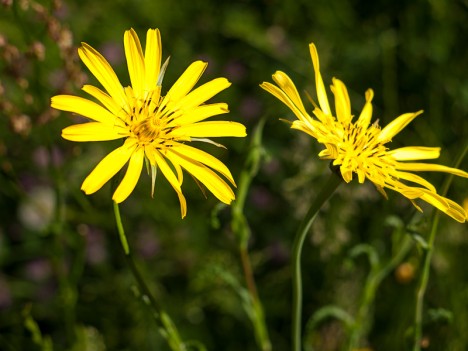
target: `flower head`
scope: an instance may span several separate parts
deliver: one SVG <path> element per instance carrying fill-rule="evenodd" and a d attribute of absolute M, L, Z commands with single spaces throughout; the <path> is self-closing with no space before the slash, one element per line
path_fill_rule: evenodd
<path fill-rule="evenodd" d="M 391 150 L 386 146 L 400 131 L 422 112 L 406 113 L 398 117 L 382 129 L 377 122 L 371 123 L 373 90 L 369 89 L 365 94 L 366 102 L 357 120 L 353 120 L 349 96 L 345 84 L 338 79 L 333 78 L 331 88 L 335 101 L 335 115 L 333 115 L 320 71 L 318 54 L 314 43 L 309 46 L 314 67 L 318 104 L 314 104 L 313 116 L 308 114 L 293 82 L 284 72 L 276 71 L 272 78 L 277 85 L 265 81 L 261 86 L 289 107 L 298 119 L 292 122 L 291 127 L 309 134 L 326 148 L 319 153 L 319 158 L 332 160 L 334 166 L 339 166 L 342 177 L 347 182 L 351 182 L 354 172 L 361 184 L 368 178 L 385 197 L 385 188 L 397 191 L 411 201 L 417 209 L 421 210 L 414 200 L 420 199 L 436 207 L 459 222 L 464 222 L 468 217 L 464 209 L 453 201 L 438 194 L 434 186 L 423 178 L 411 172 L 418 171 L 436 171 L 449 173 L 467 178 L 468 173 L 461 170 L 436 164 L 413 162 L 422 160 L 439 158 L 440 148 L 413 146 Z"/>
<path fill-rule="evenodd" d="M 123 145 L 108 154 L 94 169 L 83 182 L 82 189 L 86 194 L 94 193 L 128 163 L 126 173 L 113 195 L 113 200 L 118 203 L 124 201 L 131 193 L 135 187 L 142 171 L 144 160 L 150 166 L 152 177 L 152 193 L 158 168 L 177 193 L 180 201 L 182 217 L 186 215 L 186 202 L 181 189 L 184 169 L 206 187 L 222 202 L 229 204 L 235 197 L 231 187 L 218 174 L 222 175 L 235 187 L 235 183 L 229 169 L 220 161 L 207 153 L 188 144 L 193 141 L 203 141 L 218 145 L 206 137 L 242 137 L 246 135 L 245 127 L 239 123 L 227 121 L 203 121 L 208 118 L 229 112 L 227 104 L 223 103 L 204 104 L 209 99 L 230 86 L 230 82 L 224 78 L 214 79 L 192 90 L 207 67 L 207 63 L 199 61 L 192 63 L 164 96 L 161 87 L 168 60 L 161 67 L 161 41 L 159 29 L 151 29 L 147 30 L 146 45 L 144 54 L 137 33 L 131 28 L 124 34 L 124 45 L 131 86 L 123 87 L 112 68 L 103 56 L 85 42 L 78 50 L 79 56 L 83 62 L 102 85 L 105 91 L 90 85 L 85 85 L 82 89 L 100 103 L 76 96 L 60 95 L 52 97 L 51 106 L 57 109 L 76 113 L 92 121 L 81 124 L 69 126 L 62 131 L 62 136 L 66 139 L 79 142 L 124 139 Z"/>

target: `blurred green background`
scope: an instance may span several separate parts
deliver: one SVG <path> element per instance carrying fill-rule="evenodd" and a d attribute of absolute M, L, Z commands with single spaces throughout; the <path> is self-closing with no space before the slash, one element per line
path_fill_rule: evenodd
<path fill-rule="evenodd" d="M 158 0 L 49 1 L 1 0 L 0 11 L 0 350 L 44 350 L 48 342 L 56 350 L 168 350 L 153 322 L 132 291 L 133 279 L 125 264 L 115 228 L 109 184 L 91 197 L 80 192 L 81 183 L 97 162 L 120 143 L 73 143 L 60 138 L 61 129 L 74 123 L 74 116 L 49 109 L 50 97 L 60 93 L 87 95 L 79 90 L 84 83 L 99 84 L 79 61 L 75 50 L 81 41 L 92 45 L 110 61 L 124 86 L 129 82 L 123 50 L 123 32 L 133 26 L 144 43 L 147 28 L 161 29 L 164 59 L 171 56 L 163 87 L 165 92 L 189 64 L 199 58 L 210 63 L 201 83 L 223 75 L 234 84 L 213 99 L 229 103 L 231 113 L 224 118 L 245 123 L 249 134 L 248 138 L 218 140 L 229 149 L 201 146 L 224 161 L 237 179 L 245 162 L 252 131 L 262 117 L 267 119 L 262 139 L 265 157 L 247 197 L 245 213 L 253 232 L 250 242 L 251 258 L 274 350 L 288 350 L 290 341 L 290 249 L 295 231 L 311 200 L 328 176 L 327 162 L 318 160 L 319 145 L 279 120 L 294 118 L 288 109 L 257 86 L 278 69 L 288 73 L 301 91 L 306 90 L 314 96 L 314 77 L 307 44 L 316 42 L 326 86 L 334 75 L 347 83 L 355 116 L 360 113 L 366 88 L 374 88 L 374 116 L 383 126 L 404 112 L 426 111 L 393 140 L 392 148 L 402 145 L 443 146 L 439 163 L 451 166 L 468 136 L 468 46 L 468 2 L 464 0 L 367 1 L 361 0 L 234 1 L 230 2 L 181 0 L 174 2 Z M 182 187 L 188 202 L 188 216 L 181 221 L 177 196 L 165 180 L 158 179 L 154 199 L 150 198 L 150 178 L 143 173 L 137 188 L 121 208 L 128 237 L 150 287 L 176 323 L 184 339 L 198 339 L 210 350 L 257 350 L 252 328 L 236 292 L 225 281 L 230 276 L 244 284 L 236 243 L 230 227 L 230 207 L 220 206 L 210 193 L 206 199 L 188 175 Z M 336 305 L 354 315 L 369 267 L 365 258 L 351 259 L 350 252 L 358 243 L 370 244 L 384 263 L 397 250 L 396 237 L 413 233 L 426 237 L 432 208 L 426 207 L 422 216 L 398 193 L 384 200 L 370 184 L 359 185 L 354 182 L 340 189 L 318 219 L 304 248 L 304 324 L 321 306 Z M 468 350 L 468 310 L 468 227 L 443 216 L 438 235 L 424 313 L 424 342 L 427 350 Z M 421 267 L 422 248 L 415 244 L 381 284 L 367 320 L 368 327 L 361 346 L 380 351 L 410 349 L 416 287 Z M 345 339 L 343 325 L 329 318 L 305 337 L 314 350 L 340 350 Z M 455 179 L 448 196 L 468 207 L 467 180 Z M 430 173 L 426 178 L 439 188 L 445 177 Z M 468 170 L 468 159 L 459 168 Z"/>

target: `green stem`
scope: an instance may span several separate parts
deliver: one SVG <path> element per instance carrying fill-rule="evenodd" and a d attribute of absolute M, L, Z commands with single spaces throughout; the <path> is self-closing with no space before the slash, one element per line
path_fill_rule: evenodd
<path fill-rule="evenodd" d="M 269 337 L 262 306 L 257 290 L 248 249 L 248 242 L 251 234 L 249 226 L 243 212 L 244 207 L 250 185 L 253 179 L 258 172 L 263 155 L 263 151 L 261 142 L 263 127 L 266 119 L 262 119 L 257 126 L 254 132 L 245 166 L 239 178 L 238 191 L 236 195 L 236 200 L 232 205 L 232 229 L 235 234 L 238 241 L 240 257 L 247 289 L 250 296 L 249 310 L 248 313 L 252 322 L 257 343 L 262 351 L 271 351 L 271 343 Z"/>
<path fill-rule="evenodd" d="M 422 327 L 423 311 L 424 299 L 429 279 L 431 261 L 434 249 L 434 244 L 438 226 L 440 217 L 440 211 L 435 210 L 433 216 L 430 234 L 423 265 L 423 269 L 419 285 L 417 292 L 414 325 L 414 338 L 413 351 L 421 351 Z M 468 151 L 468 142 L 467 142 L 457 158 L 455 163 L 454 168 L 458 168 Z M 441 189 L 441 195 L 446 196 L 449 187 L 453 179 L 453 175 L 449 175 L 446 179 Z"/>
<path fill-rule="evenodd" d="M 296 234 L 293 246 L 292 268 L 293 288 L 293 294 L 292 327 L 292 351 L 301 351 L 301 337 L 302 297 L 302 287 L 301 264 L 301 256 L 303 244 L 311 226 L 319 211 L 332 195 L 337 188 L 342 182 L 341 176 L 333 172 L 329 179 L 313 202 L 309 210 L 305 216 Z"/>
<path fill-rule="evenodd" d="M 153 318 L 154 318 L 159 328 L 160 333 L 166 339 L 172 351 L 186 351 L 187 349 L 183 341 L 182 341 L 176 328 L 169 316 L 159 305 L 153 295 L 136 265 L 125 234 L 118 205 L 115 201 L 113 204 L 115 218 L 121 244 L 125 254 L 126 261 L 137 283 L 142 301 L 151 309 Z"/>
<path fill-rule="evenodd" d="M 406 235 L 398 251 L 383 267 L 379 267 L 376 265 L 371 263 L 371 270 L 365 284 L 360 304 L 354 321 L 351 327 L 348 350 L 351 351 L 357 349 L 359 346 L 359 341 L 369 325 L 369 312 L 374 303 L 377 290 L 382 282 L 396 267 L 404 258 L 412 247 L 413 243 L 411 239 Z"/>

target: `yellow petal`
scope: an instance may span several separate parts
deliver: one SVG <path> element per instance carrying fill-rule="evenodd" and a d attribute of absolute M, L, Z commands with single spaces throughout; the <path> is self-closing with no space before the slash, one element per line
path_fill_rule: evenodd
<path fill-rule="evenodd" d="M 189 66 L 174 84 L 169 91 L 166 96 L 162 104 L 165 105 L 168 101 L 174 102 L 178 102 L 182 98 L 188 94 L 188 93 L 194 86 L 198 81 L 205 70 L 207 66 L 206 62 L 199 61 L 195 61 Z"/>
<path fill-rule="evenodd" d="M 79 142 L 98 141 L 103 141 L 114 140 L 119 139 L 125 136 L 126 131 L 121 129 L 117 127 L 110 127 L 105 124 L 97 122 L 91 122 L 87 123 L 79 124 L 67 127 L 62 130 L 62 137 L 67 140 Z"/>
<path fill-rule="evenodd" d="M 109 125 L 123 125 L 122 121 L 121 121 L 114 115 L 103 107 L 98 104 L 94 102 L 77 96 L 65 95 L 58 95 L 51 98 L 51 107 L 59 110 L 76 113 L 82 116 L 86 117 L 95 121 L 103 123 Z"/>
<path fill-rule="evenodd" d="M 466 220 L 466 213 L 463 208 L 451 200 L 432 192 L 425 192 L 420 198 L 425 201 L 437 208 L 460 223 L 464 223 Z"/>
<path fill-rule="evenodd" d="M 108 154 L 94 169 L 87 177 L 84 181 L 81 188 L 87 195 L 91 194 L 97 191 L 124 166 L 132 154 L 137 145 L 126 142 L 125 144 Z"/>
<path fill-rule="evenodd" d="M 397 149 L 388 151 L 387 154 L 392 156 L 398 161 L 420 160 L 429 159 L 437 159 L 440 155 L 440 147 L 403 147 Z"/>
<path fill-rule="evenodd" d="M 166 126 L 170 127 L 174 125 L 182 125 L 195 123 L 216 115 L 224 114 L 229 112 L 228 105 L 224 103 L 217 103 L 215 104 L 211 104 L 199 106 L 193 109 L 184 112 L 181 116 L 170 123 Z"/>
<path fill-rule="evenodd" d="M 144 61 L 145 65 L 145 90 L 148 91 L 155 89 L 157 83 L 161 65 L 162 49 L 160 32 L 159 29 L 149 29 L 147 32 Z"/>
<path fill-rule="evenodd" d="M 403 172 L 397 172 L 396 175 L 401 179 L 407 180 L 421 185 L 425 187 L 429 190 L 435 192 L 437 192 L 435 187 L 429 182 L 427 181 L 423 178 L 417 175 L 411 173 Z"/>
<path fill-rule="evenodd" d="M 95 98 L 103 104 L 110 112 L 116 116 L 123 112 L 123 108 L 119 105 L 116 102 L 111 96 L 104 92 L 100 89 L 91 85 L 84 85 L 82 89 L 82 90 L 86 92 Z"/>
<path fill-rule="evenodd" d="M 186 216 L 187 208 L 185 197 L 183 196 L 179 181 L 174 174 L 174 173 L 164 158 L 160 153 L 160 152 L 154 149 L 150 149 L 148 147 L 146 152 L 147 154 L 152 153 L 157 165 L 165 177 L 171 185 L 176 192 L 178 196 L 180 204 L 181 210 L 181 215 L 183 219 Z"/>
<path fill-rule="evenodd" d="M 104 57 L 97 51 L 86 43 L 82 43 L 82 46 L 78 49 L 78 53 L 81 59 L 91 72 L 98 80 L 117 103 L 118 104 L 123 106 L 126 100 L 121 83 L 110 65 Z"/>
<path fill-rule="evenodd" d="M 144 149 L 141 147 L 132 153 L 126 173 L 124 177 L 114 193 L 112 198 L 116 203 L 120 203 L 124 201 L 131 193 L 134 189 L 137 183 L 140 176 L 143 165 L 144 155 Z"/>
<path fill-rule="evenodd" d="M 173 164 L 178 164 L 186 170 L 206 186 L 208 190 L 212 192 L 218 199 L 224 203 L 229 204 L 234 200 L 235 196 L 230 186 L 215 173 L 213 171 L 202 164 L 187 157 L 179 153 L 172 149 L 170 149 L 166 156 L 170 159 Z"/>
<path fill-rule="evenodd" d="M 216 78 L 202 85 L 196 89 L 191 92 L 187 95 L 171 108 L 178 109 L 187 110 L 195 107 L 205 102 L 223 90 L 229 87 L 232 84 L 225 78 Z"/>
<path fill-rule="evenodd" d="M 293 82 L 288 75 L 281 71 L 277 71 L 272 77 L 273 79 L 278 85 L 286 94 L 291 100 L 294 104 L 301 112 L 306 113 L 305 109 L 296 87 Z"/>
<path fill-rule="evenodd" d="M 145 80 L 145 68 L 143 52 L 141 46 L 139 39 L 136 33 L 133 29 L 125 31 L 124 38 L 124 44 L 126 59 L 132 87 L 137 97 L 142 97 L 143 95 Z"/>
<path fill-rule="evenodd" d="M 373 90 L 372 89 L 368 89 L 365 94 L 366 102 L 358 119 L 357 124 L 359 126 L 362 128 L 367 128 L 371 121 L 373 109 L 371 101 L 372 101 L 374 94 Z"/>
<path fill-rule="evenodd" d="M 227 167 L 219 160 L 210 154 L 203 151 L 199 149 L 184 144 L 179 143 L 172 148 L 179 153 L 184 155 L 188 158 L 190 158 L 207 166 L 222 174 L 224 176 L 235 186 L 235 183 L 231 173 Z"/>
<path fill-rule="evenodd" d="M 333 85 L 330 87 L 335 97 L 335 103 L 336 115 L 337 119 L 347 125 L 350 123 L 352 118 L 351 113 L 351 106 L 348 92 L 346 87 L 344 83 L 338 79 L 333 78 Z"/>
<path fill-rule="evenodd" d="M 315 73 L 316 87 L 319 104 L 322 111 L 327 115 L 331 115 L 331 111 L 328 100 L 323 80 L 320 71 L 319 59 L 317 50 L 315 45 L 312 42 L 309 46 L 311 56 L 313 63 Z"/>
<path fill-rule="evenodd" d="M 305 110 L 301 110 L 285 92 L 274 85 L 268 82 L 264 82 L 259 86 L 274 96 L 285 104 L 295 114 L 297 118 L 305 123 L 309 123 L 306 121 L 311 118 Z"/>
<path fill-rule="evenodd" d="M 239 123 L 230 121 L 207 121 L 188 125 L 184 125 L 178 128 L 173 130 L 170 134 L 171 137 L 216 137 L 246 137 L 246 130 L 245 126 Z"/>
<path fill-rule="evenodd" d="M 412 163 L 398 162 L 395 168 L 399 170 L 414 171 L 428 171 L 443 172 L 453 174 L 461 177 L 468 178 L 468 173 L 462 170 L 454 168 L 436 164 L 422 163 Z"/>
<path fill-rule="evenodd" d="M 416 117 L 422 113 L 422 110 L 415 113 L 407 113 L 402 115 L 398 117 L 387 125 L 387 126 L 383 128 L 377 138 L 377 141 L 383 143 L 390 141 L 397 134 Z"/>

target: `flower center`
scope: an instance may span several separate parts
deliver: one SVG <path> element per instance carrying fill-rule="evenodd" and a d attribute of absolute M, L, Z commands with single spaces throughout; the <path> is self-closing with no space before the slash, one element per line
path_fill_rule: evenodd
<path fill-rule="evenodd" d="M 144 97 L 135 97 L 130 86 L 126 90 L 127 99 L 129 108 L 127 114 L 127 121 L 130 131 L 137 140 L 139 144 L 145 145 L 155 143 L 155 146 L 164 144 L 168 139 L 172 139 L 168 135 L 174 128 L 167 125 L 173 121 L 173 111 L 169 111 L 166 107 L 160 105 L 161 102 L 160 89 L 146 93 Z"/>

